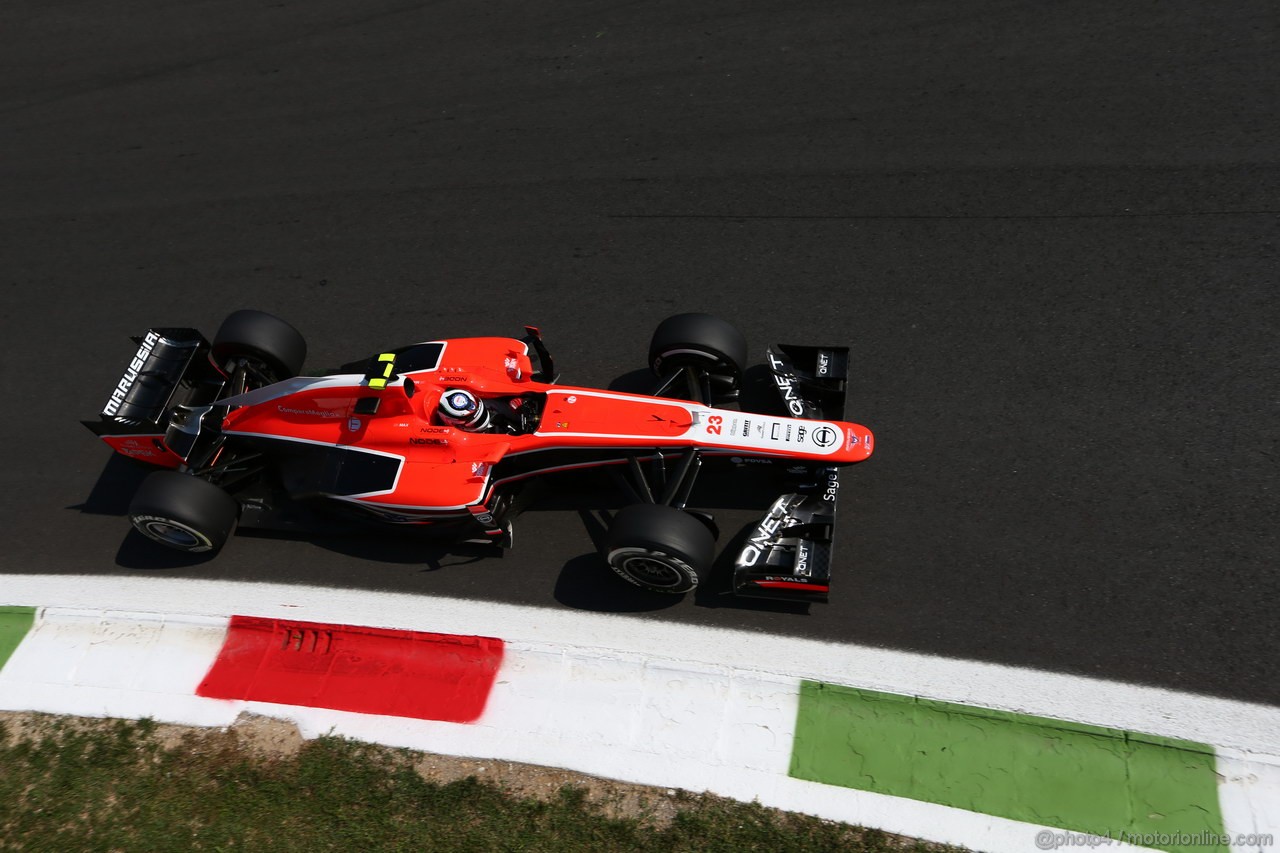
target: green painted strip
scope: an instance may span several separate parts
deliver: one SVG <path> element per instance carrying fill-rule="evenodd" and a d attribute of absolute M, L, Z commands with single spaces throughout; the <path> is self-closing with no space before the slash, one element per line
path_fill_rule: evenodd
<path fill-rule="evenodd" d="M 1172 851 L 1226 851 L 1226 846 L 1206 846 L 1205 838 L 1220 839 L 1225 829 L 1218 801 L 1214 751 L 1211 746 L 1044 718 L 812 682 L 803 682 L 790 773 L 798 778 L 945 805 L 998 816 L 1112 838 L 1141 835 L 1159 843 L 1142 845 Z"/>
<path fill-rule="evenodd" d="M 31 628 L 34 622 L 36 607 L 0 606 L 0 669 L 2 669 L 18 645 Z"/>

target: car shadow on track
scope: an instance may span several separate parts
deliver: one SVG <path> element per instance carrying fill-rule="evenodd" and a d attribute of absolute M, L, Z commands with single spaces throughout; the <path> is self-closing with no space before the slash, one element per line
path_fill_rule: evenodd
<path fill-rule="evenodd" d="M 182 552 L 161 546 L 131 528 L 124 538 L 115 556 L 115 564 L 121 568 L 143 570 L 183 569 L 202 565 L 216 559 L 217 552 L 196 553 Z"/>
<path fill-rule="evenodd" d="M 83 502 L 65 508 L 88 514 L 123 516 L 127 514 L 129 504 L 144 479 L 157 468 L 133 461 L 119 454 L 113 453 L 108 459 L 88 496 Z"/>
<path fill-rule="evenodd" d="M 236 539 L 268 539 L 294 541 L 355 558 L 389 564 L 418 565 L 420 572 L 433 572 L 503 558 L 505 552 L 496 546 L 480 543 L 440 543 L 406 535 L 301 535 L 275 531 L 243 530 L 237 532 L 228 546 L 233 546 Z M 173 550 L 156 544 L 131 528 L 116 553 L 115 562 L 121 568 L 142 570 L 181 569 L 202 565 L 217 558 L 218 552 L 195 554 Z"/>
<path fill-rule="evenodd" d="M 579 610 L 608 613 L 641 613 L 665 610 L 680 604 L 685 596 L 654 593 L 634 586 L 615 574 L 599 553 L 588 553 L 571 559 L 564 565 L 556 580 L 553 595 L 554 599 L 564 606 Z"/>
<path fill-rule="evenodd" d="M 400 533 L 379 531 L 363 535 L 323 536 L 283 536 L 289 538 L 307 542 L 319 548 L 350 557 L 377 562 L 420 566 L 419 572 L 432 572 L 479 563 L 483 561 L 503 559 L 508 552 L 493 544 L 470 542 L 448 542 L 428 539 L 405 532 Z M 246 531 L 245 535 L 266 538 L 283 538 L 278 531 Z"/>
<path fill-rule="evenodd" d="M 680 603 L 685 596 L 658 593 L 639 588 L 620 577 L 610 568 L 603 553 L 613 512 L 605 510 L 578 509 L 578 515 L 588 536 L 596 550 L 573 558 L 566 562 L 557 578 L 553 594 L 556 601 L 568 607 L 594 612 L 637 613 L 667 609 Z"/>

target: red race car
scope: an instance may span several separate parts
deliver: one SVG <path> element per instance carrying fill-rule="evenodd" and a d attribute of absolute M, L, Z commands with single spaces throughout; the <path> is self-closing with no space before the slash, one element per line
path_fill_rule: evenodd
<path fill-rule="evenodd" d="M 661 322 L 652 336 L 649 358 L 656 386 L 646 395 L 557 384 L 549 351 L 533 326 L 522 339 L 497 337 L 436 340 L 389 350 L 321 376 L 300 376 L 307 345 L 295 328 L 270 314 L 242 309 L 228 316 L 211 342 L 191 328 L 154 328 L 135 340 L 139 348 L 97 419 L 84 423 L 120 454 L 162 468 L 144 479 L 128 511 L 135 528 L 162 545 L 189 552 L 216 551 L 237 527 L 332 531 L 351 525 L 398 525 L 461 540 L 479 539 L 510 547 L 512 522 L 531 477 L 552 472 L 612 466 L 631 502 L 612 515 L 603 556 L 629 582 L 658 592 L 687 593 L 708 575 L 715 555 L 715 525 L 708 513 L 686 509 L 701 470 L 742 477 L 763 464 L 776 471 L 782 487 L 737 554 L 733 587 L 736 594 L 806 601 L 827 600 L 840 468 L 868 459 L 874 440 L 868 428 L 843 420 L 848 348 L 782 345 L 768 350 L 768 369 L 789 416 L 745 412 L 733 406 L 741 388 L 746 352 L 744 337 L 729 323 L 708 314 L 680 314 Z"/>

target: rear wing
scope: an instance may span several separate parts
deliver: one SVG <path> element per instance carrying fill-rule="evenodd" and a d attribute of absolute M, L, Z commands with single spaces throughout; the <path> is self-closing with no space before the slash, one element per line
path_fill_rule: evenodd
<path fill-rule="evenodd" d="M 224 386 L 226 379 L 208 357 L 210 345 L 199 331 L 189 328 L 167 327 L 149 329 L 144 336 L 131 338 L 138 348 L 108 396 L 97 419 L 81 422 L 121 454 L 156 464 L 174 467 L 183 462 L 190 448 L 174 448 L 175 442 L 166 440 L 172 415 L 179 406 L 212 402 Z"/>

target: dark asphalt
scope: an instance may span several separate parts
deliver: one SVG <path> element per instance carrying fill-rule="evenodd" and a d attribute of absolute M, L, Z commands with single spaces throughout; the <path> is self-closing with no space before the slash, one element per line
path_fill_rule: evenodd
<path fill-rule="evenodd" d="M 1280 704 L 1277 517 L 1277 227 L 1280 217 L 1280 58 L 1271 2 L 897 2 L 532 2 L 12 0 L 0 7 L 0 279 L 4 335 L 0 569 L 309 582 L 570 607 L 643 611 L 654 620 L 740 627 L 1092 675 Z M 307 333 L 317 368 L 406 341 L 543 327 L 568 383 L 605 385 L 641 366 L 651 326 L 671 312 L 709 309 L 739 324 L 759 354 L 770 341 L 848 343 L 857 364 L 849 415 L 877 431 L 877 456 L 847 476 L 834 603 L 802 613 L 728 603 L 714 595 L 653 602 L 606 574 L 579 514 L 563 508 L 524 516 L 515 551 L 502 558 L 440 553 L 398 540 L 309 542 L 241 536 L 214 561 L 186 565 L 158 555 L 120 519 L 131 477 L 77 421 L 97 413 L 133 349 L 126 338 L 153 325 L 197 325 L 208 332 L 239 306 L 275 311 Z"/>

